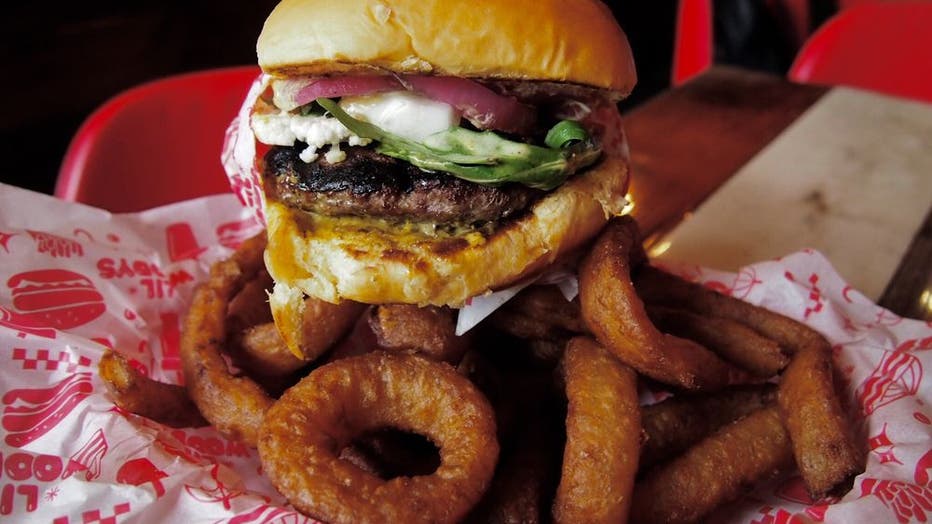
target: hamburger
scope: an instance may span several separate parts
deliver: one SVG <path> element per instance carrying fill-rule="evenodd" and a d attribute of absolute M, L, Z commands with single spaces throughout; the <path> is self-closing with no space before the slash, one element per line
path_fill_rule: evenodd
<path fill-rule="evenodd" d="M 256 47 L 263 81 L 249 101 L 249 126 L 240 125 L 234 141 L 255 140 L 255 165 L 239 167 L 258 174 L 259 199 L 267 226 L 266 265 L 275 282 L 270 301 L 275 318 L 294 318 L 307 296 L 334 303 L 347 300 L 371 304 L 397 303 L 458 307 L 478 295 L 505 288 L 540 273 L 593 237 L 611 217 L 622 213 L 628 181 L 627 152 L 616 103 L 631 91 L 637 78 L 629 44 L 608 8 L 598 0 L 472 0 L 465 3 L 447 0 L 284 0 L 267 17 Z"/>
<path fill-rule="evenodd" d="M 9 312 L 0 307 L 0 322 L 6 320 L 26 326 L 47 327 L 63 330 L 77 327 L 86 324 L 103 315 L 106 309 L 104 298 L 96 288 L 91 280 L 79 273 L 62 269 L 43 269 L 14 274 L 7 282 L 7 287 L 11 289 L 12 304 L 17 312 Z"/>

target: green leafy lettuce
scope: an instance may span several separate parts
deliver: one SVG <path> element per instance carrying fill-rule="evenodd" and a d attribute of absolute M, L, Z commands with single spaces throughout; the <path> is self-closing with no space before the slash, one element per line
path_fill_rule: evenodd
<path fill-rule="evenodd" d="M 547 134 L 544 147 L 508 140 L 490 131 L 475 131 L 458 127 L 435 133 L 418 142 L 392 134 L 374 125 L 351 117 L 332 99 L 320 98 L 315 101 L 356 135 L 378 142 L 377 151 L 389 156 L 405 160 L 423 169 L 446 172 L 463 179 L 476 183 L 494 185 L 513 182 L 544 190 L 550 190 L 560 185 L 573 173 L 597 160 L 601 152 L 578 123 L 564 120 L 556 124 Z"/>

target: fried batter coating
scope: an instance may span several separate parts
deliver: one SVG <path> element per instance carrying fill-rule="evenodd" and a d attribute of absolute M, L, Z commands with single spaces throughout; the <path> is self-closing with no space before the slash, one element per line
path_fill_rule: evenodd
<path fill-rule="evenodd" d="M 196 288 L 190 311 L 185 319 L 180 348 L 180 353 L 187 391 L 203 416 L 223 434 L 254 446 L 258 439 L 258 430 L 263 416 L 274 400 L 254 381 L 246 376 L 235 376 L 231 373 L 223 356 L 223 349 L 227 336 L 227 311 L 230 300 L 249 282 L 254 279 L 263 266 L 262 254 L 265 244 L 265 233 L 248 240 L 228 259 L 215 263 L 211 268 L 209 280 Z"/>
<path fill-rule="evenodd" d="M 788 364 L 789 358 L 782 351 L 778 343 L 761 335 L 751 328 L 732 319 L 697 314 L 684 310 L 664 307 L 648 306 L 648 313 L 659 329 L 668 333 L 696 341 L 728 361 L 760 377 L 766 378 L 776 375 Z"/>
<path fill-rule="evenodd" d="M 640 467 L 643 471 L 656 464 L 673 458 L 723 426 L 751 413 L 774 401 L 776 397 L 776 387 L 771 384 L 759 386 L 741 386 L 722 390 L 706 394 L 691 394 L 676 395 L 658 403 L 642 408 L 642 422 L 645 438 L 641 454 Z"/>
<path fill-rule="evenodd" d="M 586 333 L 586 327 L 582 320 L 578 300 L 568 301 L 555 285 L 532 285 L 523 290 L 490 316 L 491 323 L 496 327 L 516 337 L 527 339 L 549 340 L 557 338 L 564 338 L 568 335 Z"/>
<path fill-rule="evenodd" d="M 634 480 L 637 471 L 641 431 L 637 381 L 634 371 L 621 363 L 592 339 L 581 337 L 570 340 L 565 352 L 562 367 L 568 401 L 566 424 L 566 441 L 563 457 L 562 474 L 553 505 L 554 520 L 558 523 L 588 522 L 593 523 L 617 523 L 627 521 Z"/>
<path fill-rule="evenodd" d="M 792 355 L 790 363 L 782 374 L 777 401 L 792 442 L 796 461 L 811 496 L 817 500 L 864 468 L 864 453 L 858 448 L 852 435 L 852 428 L 835 390 L 830 344 L 822 335 L 804 324 L 790 318 L 716 292 L 654 268 L 644 267 L 637 275 L 636 287 L 647 302 L 667 305 L 676 304 L 694 311 L 737 321 L 778 342 L 784 351 Z"/>
<path fill-rule="evenodd" d="M 273 322 L 267 322 L 246 328 L 238 335 L 237 356 L 241 366 L 256 374 L 266 377 L 277 377 L 287 375 L 296 371 L 307 365 L 307 361 L 297 358 L 285 344 Z"/>
<path fill-rule="evenodd" d="M 798 350 L 782 376 L 778 392 L 778 402 L 783 420 L 792 440 L 796 462 L 811 497 L 816 501 L 865 468 L 865 457 L 863 451 L 858 448 L 852 435 L 852 429 L 836 392 L 833 377 L 833 368 L 830 345 L 822 336 L 813 331 L 807 338 L 805 345 Z"/>
<path fill-rule="evenodd" d="M 185 390 L 184 386 L 162 383 L 149 378 L 132 366 L 124 356 L 111 349 L 107 349 L 101 358 L 98 365 L 99 373 L 116 405 L 125 410 L 172 427 L 199 427 L 207 424 Z"/>
<path fill-rule="evenodd" d="M 788 353 L 792 354 L 798 349 L 800 341 L 805 339 L 810 328 L 783 315 L 720 293 L 696 283 L 690 282 L 652 266 L 646 265 L 638 269 L 634 276 L 634 283 L 638 293 L 646 304 L 667 306 L 690 310 L 703 315 L 730 319 L 741 323 L 753 329 L 764 336 L 777 342 Z"/>
<path fill-rule="evenodd" d="M 747 487 L 792 465 L 792 450 L 787 432 L 783 426 L 777 407 L 771 405 L 728 425 L 690 449 L 685 454 L 653 471 L 635 486 L 631 520 L 640 524 L 664 523 L 669 524 L 695 522 L 721 504 L 739 497 Z"/>
<path fill-rule="evenodd" d="M 314 370 L 300 382 L 285 392 L 268 413 L 262 426 L 258 449 L 265 473 L 280 492 L 303 513 L 333 524 L 375 522 L 454 522 L 462 518 L 482 495 L 492 477 L 498 455 L 494 414 L 485 397 L 465 378 L 448 365 L 411 355 L 375 352 L 332 362 Z M 363 432 L 387 427 L 424 435 L 439 448 L 441 462 L 433 474 L 384 480 L 339 457 L 339 452 Z"/>
<path fill-rule="evenodd" d="M 583 259 L 579 272 L 580 288 L 580 303 L 585 323 L 598 340 L 618 358 L 641 373 L 659 381 L 686 389 L 716 389 L 731 384 L 747 381 L 747 374 L 723 360 L 707 349 L 692 341 L 662 333 L 656 329 L 648 317 L 643 303 L 636 293 L 630 277 L 632 252 L 640 249 L 636 223 L 627 215 L 612 220 L 596 241 L 591 252 Z"/>
<path fill-rule="evenodd" d="M 376 307 L 369 318 L 370 327 L 377 337 L 379 346 L 385 350 L 420 354 L 433 360 L 445 362 L 456 365 L 463 356 L 469 347 L 469 334 L 457 336 L 455 332 L 456 324 L 456 314 L 451 308 L 430 306 L 422 307 L 406 304 L 389 304 Z"/>
<path fill-rule="evenodd" d="M 299 360 L 314 361 L 348 334 L 368 306 L 357 302 L 345 300 L 336 305 L 317 298 L 308 296 L 287 300 L 273 299 L 280 291 L 281 286 L 276 285 L 273 294 L 272 317 L 286 345 Z"/>

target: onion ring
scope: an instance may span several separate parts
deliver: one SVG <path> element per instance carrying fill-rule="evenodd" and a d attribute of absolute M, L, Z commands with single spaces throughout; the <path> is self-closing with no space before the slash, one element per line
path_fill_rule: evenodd
<path fill-rule="evenodd" d="M 217 262 L 211 267 L 209 279 L 196 288 L 189 313 L 186 317 L 180 347 L 180 353 L 187 391 L 203 416 L 224 435 L 255 446 L 261 421 L 273 400 L 256 382 L 247 377 L 233 376 L 221 354 L 226 338 L 226 316 L 229 302 L 249 281 L 253 280 L 263 267 L 263 251 L 265 247 L 265 234 L 263 233 L 245 241 L 229 259 Z"/>
<path fill-rule="evenodd" d="M 652 472 L 635 486 L 631 520 L 640 524 L 663 523 L 667 524 L 695 522 L 719 505 L 740 495 L 746 487 L 792 465 L 792 448 L 776 407 L 771 405 L 727 426 L 687 451 L 684 455 Z"/>
<path fill-rule="evenodd" d="M 634 276 L 634 283 L 638 293 L 646 304 L 674 307 L 689 310 L 703 315 L 730 319 L 750 327 L 764 336 L 777 342 L 789 354 L 795 353 L 800 347 L 800 342 L 809 338 L 811 329 L 804 325 L 788 317 L 720 293 L 699 284 L 687 281 L 677 276 L 651 266 L 643 266 Z"/>
<path fill-rule="evenodd" d="M 696 341 L 717 354 L 724 359 L 760 377 L 767 378 L 777 374 L 789 363 L 789 357 L 784 354 L 777 342 L 765 337 L 746 325 L 728 318 L 701 315 L 694 312 L 661 306 L 647 306 L 648 314 L 658 328 L 667 333 Z"/>
<path fill-rule="evenodd" d="M 567 346 L 561 368 L 566 386 L 568 405 L 566 421 L 566 441 L 563 457 L 562 474 L 553 505 L 554 522 L 626 522 L 629 511 L 634 480 L 638 467 L 641 427 L 636 375 L 633 370 L 622 364 L 591 338 L 578 337 L 571 340 Z"/>
<path fill-rule="evenodd" d="M 493 474 L 498 453 L 494 415 L 484 396 L 466 379 L 449 366 L 416 356 L 375 352 L 329 363 L 314 370 L 298 384 L 287 390 L 268 412 L 262 425 L 258 449 L 263 468 L 272 483 L 297 509 L 310 516 L 335 524 L 347 522 L 451 522 L 461 519 L 481 497 Z M 384 480 L 338 457 L 341 449 L 362 432 L 387 426 L 424 435 L 440 448 L 441 464 L 432 475 Z"/>
<path fill-rule="evenodd" d="M 531 356 L 538 362 L 551 366 L 556 366 L 559 362 L 563 355 L 566 345 L 571 337 L 568 336 L 549 339 L 530 339 L 526 341 L 527 348 Z"/>
<path fill-rule="evenodd" d="M 268 301 L 268 294 L 274 283 L 267 271 L 263 267 L 254 279 L 250 280 L 231 300 L 227 312 L 227 319 L 228 331 L 238 332 L 248 328 L 272 321 L 272 316 Z"/>
<path fill-rule="evenodd" d="M 121 354 L 111 349 L 107 349 L 102 356 L 98 365 L 99 374 L 117 406 L 131 413 L 142 416 L 171 427 L 199 427 L 208 424 L 191 400 L 183 386 L 158 382 L 144 375 L 137 369 Z"/>
<path fill-rule="evenodd" d="M 536 523 L 548 521 L 551 499 L 558 480 L 562 447 L 562 437 L 563 421 L 555 415 L 560 412 L 555 403 L 548 402 L 539 395 L 523 395 L 524 411 L 518 415 L 517 432 L 507 445 L 503 442 L 499 463 L 491 483 L 483 499 L 470 513 L 466 521 L 472 523 L 495 524 Z"/>
<path fill-rule="evenodd" d="M 811 497 L 818 500 L 852 476 L 864 470 L 865 465 L 864 454 L 858 449 L 852 436 L 852 429 L 836 393 L 833 377 L 831 348 L 828 342 L 818 333 L 811 331 L 783 373 L 778 391 L 778 403 L 783 420 L 792 441 L 796 462 Z"/>
<path fill-rule="evenodd" d="M 762 408 L 776 400 L 776 387 L 770 384 L 760 386 L 744 386 L 717 391 L 709 394 L 695 395 L 676 395 L 658 403 L 642 408 L 642 422 L 645 438 L 641 453 L 640 466 L 642 471 L 676 456 L 725 425 Z"/>
<path fill-rule="evenodd" d="M 642 258 L 636 224 L 629 215 L 611 220 L 598 238 L 592 250 L 583 260 L 579 271 L 580 289 L 580 303 L 585 323 L 598 340 L 618 358 L 641 373 L 658 381 L 688 389 L 716 389 L 731 384 L 747 381 L 747 374 L 723 360 L 707 349 L 692 341 L 662 333 L 655 328 L 648 317 L 643 303 L 636 293 L 630 277 L 632 253 L 636 258 Z"/>
<path fill-rule="evenodd" d="M 455 332 L 456 324 L 455 314 L 452 309 L 430 306 L 422 307 L 406 304 L 392 304 L 375 307 L 369 319 L 369 325 L 378 340 L 378 345 L 385 350 L 395 352 L 416 353 L 432 360 L 445 362 L 455 365 L 461 360 L 469 346 L 469 335 L 457 336 Z"/>
<path fill-rule="evenodd" d="M 276 326 L 271 321 L 261 324 L 248 327 L 239 332 L 229 334 L 230 339 L 229 350 L 236 367 L 244 370 L 268 392 L 274 395 L 281 393 L 285 387 L 296 381 L 295 375 L 308 365 L 308 361 L 297 358 L 284 343 Z"/>
<path fill-rule="evenodd" d="M 779 343 L 784 350 L 792 355 L 790 363 L 783 372 L 778 393 L 778 405 L 791 438 L 796 461 L 811 496 L 817 500 L 851 476 L 864 470 L 864 458 L 854 441 L 850 424 L 835 390 L 832 367 L 831 346 L 821 334 L 804 324 L 785 316 L 744 302 L 653 268 L 645 267 L 637 275 L 637 288 L 647 302 L 667 305 L 674 304 L 702 313 L 738 321 Z"/>
<path fill-rule="evenodd" d="M 551 339 L 568 338 L 572 335 L 586 333 L 586 328 L 581 318 L 578 301 L 568 301 L 557 287 L 552 285 L 535 285 L 524 289 L 491 315 L 489 320 L 497 328 L 519 338 L 530 339 Z"/>
<path fill-rule="evenodd" d="M 353 301 L 345 300 L 336 305 L 314 297 L 305 296 L 292 287 L 276 284 L 270 297 L 272 317 L 286 345 L 297 358 L 307 361 L 315 360 L 336 344 L 352 330 L 355 324 L 366 308 L 364 304 Z"/>

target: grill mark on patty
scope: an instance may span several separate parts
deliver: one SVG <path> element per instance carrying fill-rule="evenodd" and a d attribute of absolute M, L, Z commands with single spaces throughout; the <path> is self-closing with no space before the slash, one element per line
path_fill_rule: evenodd
<path fill-rule="evenodd" d="M 297 156 L 302 148 L 300 144 L 294 147 L 273 147 L 265 156 L 265 186 L 268 196 L 294 208 L 331 216 L 371 216 L 394 220 L 406 220 L 453 225 L 473 225 L 495 222 L 522 212 L 545 193 L 519 184 L 510 184 L 494 187 L 471 183 L 448 174 L 424 171 L 404 161 L 383 155 L 364 147 L 345 147 L 346 160 L 332 165 L 322 157 L 313 163 L 305 163 Z"/>

